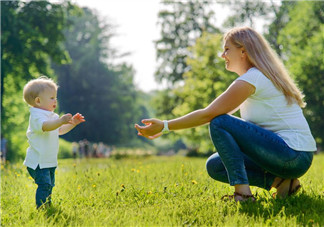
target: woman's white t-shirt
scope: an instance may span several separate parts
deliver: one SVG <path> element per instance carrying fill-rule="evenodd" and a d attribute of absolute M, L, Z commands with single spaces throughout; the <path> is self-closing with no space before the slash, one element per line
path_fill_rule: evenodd
<path fill-rule="evenodd" d="M 42 129 L 43 124 L 45 121 L 54 120 L 58 119 L 59 117 L 56 113 L 32 107 L 30 109 L 30 113 L 29 126 L 27 130 L 27 136 L 29 145 L 24 163 L 24 165 L 35 170 L 39 164 L 40 169 L 47 168 L 56 167 L 58 162 L 57 161 L 57 156 L 59 148 L 59 129 L 44 132 Z"/>
<path fill-rule="evenodd" d="M 308 124 L 299 105 L 295 103 L 288 105 L 284 94 L 276 88 L 272 82 L 260 71 L 257 68 L 253 67 L 244 74 L 235 80 L 242 80 L 249 83 L 255 87 L 255 93 L 248 98 L 245 102 L 241 104 L 240 109 L 241 117 L 245 120 L 255 124 L 261 127 L 274 132 L 283 139 L 290 148 L 300 151 L 316 151 L 316 143 L 312 135 Z"/>

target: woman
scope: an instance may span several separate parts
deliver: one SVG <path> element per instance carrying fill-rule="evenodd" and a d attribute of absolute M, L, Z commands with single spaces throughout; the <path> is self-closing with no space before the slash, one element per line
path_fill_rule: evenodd
<path fill-rule="evenodd" d="M 298 177 L 306 173 L 312 163 L 313 153 L 316 149 L 316 144 L 301 110 L 305 105 L 302 94 L 288 74 L 280 60 L 264 38 L 251 28 L 245 27 L 231 29 L 224 37 L 224 51 L 221 56 L 225 59 L 226 69 L 237 74 L 238 78 L 229 86 L 227 90 L 218 97 L 205 108 L 194 111 L 182 117 L 173 120 L 163 121 L 156 119 L 143 119 L 144 126 L 135 125 L 139 135 L 152 139 L 156 138 L 164 132 L 195 127 L 209 123 L 211 139 L 218 152 L 209 157 L 206 164 L 208 174 L 214 179 L 229 184 L 235 188 L 234 194 L 227 197 L 236 201 L 255 200 L 250 189 L 250 185 L 257 186 L 269 190 L 274 186 L 277 190 L 274 196 L 282 198 L 296 193 L 301 187 Z M 231 116 L 239 107 L 242 119 Z"/>

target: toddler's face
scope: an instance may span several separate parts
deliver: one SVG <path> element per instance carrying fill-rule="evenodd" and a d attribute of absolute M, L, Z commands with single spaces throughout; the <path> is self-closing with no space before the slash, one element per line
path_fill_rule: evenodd
<path fill-rule="evenodd" d="M 35 101 L 36 105 L 35 107 L 45 110 L 50 111 L 54 111 L 57 105 L 57 91 L 54 89 L 47 89 L 45 90 L 39 94 L 39 98 L 38 96 Z"/>

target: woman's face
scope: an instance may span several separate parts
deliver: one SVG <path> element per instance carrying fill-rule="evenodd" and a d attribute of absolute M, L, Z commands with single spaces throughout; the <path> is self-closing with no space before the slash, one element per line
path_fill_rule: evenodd
<path fill-rule="evenodd" d="M 237 48 L 231 41 L 227 40 L 226 41 L 224 45 L 224 52 L 223 52 L 221 57 L 224 58 L 225 62 L 225 66 L 228 71 L 234 72 L 238 74 L 239 75 L 241 75 L 245 73 L 243 69 L 245 65 L 246 61 L 246 57 L 244 57 L 245 53 L 243 50 L 243 48 Z"/>

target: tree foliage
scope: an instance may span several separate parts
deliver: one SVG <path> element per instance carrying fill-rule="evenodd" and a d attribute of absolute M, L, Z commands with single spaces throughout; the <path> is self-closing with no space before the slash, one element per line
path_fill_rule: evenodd
<path fill-rule="evenodd" d="M 273 8 L 274 13 L 274 17 L 272 22 L 270 24 L 266 30 L 264 35 L 266 39 L 267 39 L 271 46 L 281 58 L 282 56 L 283 58 L 282 53 L 283 46 L 278 42 L 278 38 L 279 34 L 284 27 L 286 26 L 290 19 L 289 15 L 289 11 L 293 8 L 295 7 L 296 3 L 295 1 L 283 1 L 280 7 Z"/>
<path fill-rule="evenodd" d="M 15 74 L 15 77 L 26 81 L 30 79 L 35 72 L 47 74 L 49 70 L 48 65 L 49 56 L 55 61 L 59 63 L 65 62 L 69 60 L 68 56 L 60 44 L 63 40 L 64 36 L 61 30 L 66 24 L 64 6 L 50 3 L 46 1 L 38 2 L 31 1 L 27 3 L 16 1 L 5 1 L 1 3 L 1 57 L 2 68 L 1 73 L 1 83 L 8 74 Z M 5 90 L 1 89 L 1 98 Z"/>
<path fill-rule="evenodd" d="M 321 119 L 321 114 L 324 108 L 323 80 L 324 70 L 323 46 L 324 42 L 323 15 L 324 4 L 317 2 L 296 2 L 282 1 L 280 5 L 272 1 L 266 3 L 259 1 L 234 1 L 224 2 L 224 4 L 230 7 L 234 13 L 226 21 L 225 27 L 239 26 L 245 24 L 255 27 L 255 20 L 262 18 L 268 22 L 269 26 L 264 25 L 265 36 L 281 58 L 284 60 L 285 64 L 302 90 L 304 91 L 308 105 L 304 111 L 318 145 L 323 146 L 324 137 L 323 132 L 324 126 Z M 155 105 L 158 109 L 157 113 L 165 119 L 181 116 L 191 111 L 204 107 L 225 90 L 229 84 L 234 78 L 232 74 L 227 73 L 221 59 L 215 55 L 220 52 L 221 44 L 220 38 L 214 35 L 206 34 L 202 38 L 197 39 L 195 44 L 187 55 L 186 66 L 188 70 L 183 75 L 183 83 L 161 92 L 155 99 Z M 186 130 L 176 133 L 186 139 L 186 143 L 192 147 L 196 146 L 200 151 L 207 151 L 213 148 L 208 143 L 208 133 L 206 127 L 201 127 L 193 129 Z M 170 76 L 164 76 L 171 84 L 173 81 L 171 75 L 173 71 L 169 71 Z M 173 35 L 169 29 L 163 32 L 170 32 L 169 36 Z"/>
<path fill-rule="evenodd" d="M 276 6 L 271 0 L 270 2 L 257 0 L 258 1 L 252 0 L 244 0 L 246 1 L 238 0 L 230 0 L 226 1 L 223 1 L 222 4 L 229 6 L 230 6 L 231 11 L 233 12 L 225 21 L 223 25 L 225 27 L 233 27 L 248 23 L 249 27 L 254 27 L 256 19 L 265 18 L 274 10 L 275 12 L 276 8 Z"/>
<path fill-rule="evenodd" d="M 175 89 L 174 90 L 175 95 L 179 97 L 183 102 L 171 111 L 177 118 L 195 110 L 205 108 L 231 84 L 235 80 L 237 76 L 233 73 L 226 71 L 224 61 L 221 57 L 223 41 L 221 35 L 206 33 L 204 33 L 202 37 L 198 38 L 195 45 L 189 49 L 191 52 L 191 57 L 187 59 L 187 63 L 190 67 L 192 69 L 184 74 L 184 85 Z M 191 147 L 196 149 L 201 152 L 213 151 L 214 148 L 209 138 L 208 126 L 202 126 L 195 128 L 178 132 L 186 138 L 186 143 Z"/>
<path fill-rule="evenodd" d="M 184 73 L 190 70 L 190 65 L 187 64 L 186 58 L 191 55 L 191 51 L 187 48 L 195 44 L 197 38 L 201 37 L 204 32 L 219 33 L 219 30 L 213 25 L 216 17 L 212 9 L 213 1 L 199 1 L 195 0 L 185 1 L 166 1 L 168 0 L 162 2 L 164 7 L 159 13 L 159 23 L 161 26 L 161 39 L 156 42 L 158 68 L 155 74 L 156 79 L 159 81 L 166 81 L 168 85 L 168 88 L 162 91 L 157 92 L 153 99 L 152 104 L 156 111 L 156 115 L 164 119 L 170 119 L 175 117 L 173 110 L 178 106 L 183 104 L 184 100 L 175 93 L 175 88 L 177 88 L 183 84 L 184 78 Z M 170 135 L 168 138 L 178 139 L 177 136 Z"/>
<path fill-rule="evenodd" d="M 324 138 L 324 123 L 322 119 L 322 114 L 324 111 L 324 83 L 323 79 L 324 73 L 324 57 L 323 53 L 324 49 L 324 2 L 297 2 L 295 6 L 288 11 L 289 20 L 285 26 L 280 30 L 277 41 L 282 47 L 282 55 L 286 60 L 286 64 L 289 70 L 305 94 L 305 100 L 307 104 L 304 112 L 319 146 L 323 148 Z"/>
<path fill-rule="evenodd" d="M 67 18 L 74 24 L 64 32 L 66 40 L 64 45 L 72 59 L 72 63 L 55 67 L 60 87 L 58 94 L 60 107 L 60 111 L 74 113 L 79 112 L 85 115 L 86 123 L 81 125 L 78 129 L 63 137 L 67 139 L 76 141 L 85 138 L 96 143 L 100 141 L 110 144 L 119 144 L 131 141 L 136 135 L 133 124 L 138 119 L 140 114 L 140 110 L 137 105 L 137 95 L 133 81 L 134 71 L 131 67 L 126 64 L 116 65 L 108 65 L 107 61 L 113 57 L 116 52 L 110 44 L 110 39 L 114 34 L 113 26 L 101 21 L 94 11 L 83 7 L 81 15 L 71 15 Z"/>
<path fill-rule="evenodd" d="M 95 13 L 88 9 L 82 9 L 67 2 L 55 4 L 44 1 L 31 1 L 27 2 L 11 1 L 1 1 L 1 10 L 1 103 L 2 107 L 1 120 L 1 134 L 8 139 L 9 154 L 9 160 L 23 158 L 28 145 L 25 134 L 28 126 L 28 105 L 23 102 L 22 90 L 27 81 L 43 74 L 57 81 L 60 87 L 58 91 L 59 112 L 83 113 L 86 117 L 87 122 L 68 134 L 64 137 L 71 140 L 85 138 L 95 141 L 101 141 L 111 144 L 118 144 L 122 142 L 128 144 L 133 141 L 136 134 L 133 124 L 144 114 L 145 106 L 138 104 L 138 96 L 133 81 L 134 72 L 133 68 L 125 63 L 114 65 L 105 63 L 116 57 L 116 52 L 110 45 L 109 41 L 113 34 L 114 30 L 112 26 L 100 21 Z"/>
<path fill-rule="evenodd" d="M 14 155 L 13 151 L 23 154 L 25 152 L 22 148 L 26 143 L 25 134 L 28 123 L 28 109 L 22 98 L 22 88 L 28 80 L 37 77 L 42 73 L 51 77 L 54 76 L 49 66 L 50 58 L 59 63 L 70 61 L 68 56 L 61 44 L 64 38 L 62 30 L 67 24 L 65 16 L 66 10 L 71 10 L 72 6 L 68 3 L 61 4 L 55 4 L 45 1 L 37 2 L 31 1 L 27 2 L 13 1 L 1 1 L 1 132 L 8 140 L 8 145 L 10 149 L 8 153 L 9 157 Z"/>
<path fill-rule="evenodd" d="M 212 33 L 218 31 L 213 25 L 212 21 L 214 14 L 212 10 L 208 9 L 209 1 L 205 1 L 191 0 L 183 2 L 184 1 L 173 1 L 165 0 L 163 2 L 164 8 L 159 13 L 159 23 L 161 26 L 161 39 L 156 42 L 157 58 L 159 66 L 155 74 L 156 79 L 159 81 L 166 80 L 169 84 L 171 88 L 175 82 L 182 81 L 184 72 L 188 71 L 188 67 L 185 60 L 189 53 L 187 47 L 194 45 L 196 38 L 200 37 L 204 31 Z"/>

